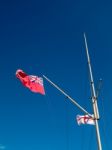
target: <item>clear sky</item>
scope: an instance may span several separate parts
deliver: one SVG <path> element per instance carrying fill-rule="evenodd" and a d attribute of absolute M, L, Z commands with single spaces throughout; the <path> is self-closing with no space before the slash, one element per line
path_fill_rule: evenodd
<path fill-rule="evenodd" d="M 83 33 L 85 32 L 87 37 L 88 45 L 91 58 L 94 79 L 96 87 L 100 78 L 103 78 L 103 83 L 99 97 L 98 102 L 101 119 L 99 123 L 103 148 L 103 150 L 111 150 L 112 136 L 112 69 L 111 71 L 112 58 L 112 3 L 107 0 L 98 1 L 80 0 L 36 0 L 28 1 L 30 0 L 9 1 L 5 0 L 0 2 L 0 67 L 1 72 L 0 77 L 1 77 L 0 100 L 0 150 L 79 150 L 95 150 L 97 146 L 96 139 L 96 134 L 94 126 L 84 125 L 78 127 L 76 120 L 76 115 L 78 114 L 83 115 L 83 113 L 58 91 L 45 80 L 44 83 L 46 95 L 44 96 L 30 92 L 27 88 L 23 87 L 17 78 L 16 80 L 15 73 L 18 68 L 23 69 L 26 73 L 41 76 L 44 74 L 63 89 L 67 93 L 72 97 L 81 105 L 91 113 L 93 113 L 92 108 L 88 75 L 88 70 Z"/>

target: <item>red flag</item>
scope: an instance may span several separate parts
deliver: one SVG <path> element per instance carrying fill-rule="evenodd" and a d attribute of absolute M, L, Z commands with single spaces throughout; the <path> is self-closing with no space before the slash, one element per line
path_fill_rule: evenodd
<path fill-rule="evenodd" d="M 28 88 L 33 92 L 39 93 L 45 95 L 45 92 L 43 84 L 43 79 L 40 77 L 39 77 L 32 75 L 28 75 L 24 72 L 22 71 L 24 70 L 18 69 L 16 72 L 16 76 L 19 80 L 20 78 L 20 80 L 24 86 Z"/>

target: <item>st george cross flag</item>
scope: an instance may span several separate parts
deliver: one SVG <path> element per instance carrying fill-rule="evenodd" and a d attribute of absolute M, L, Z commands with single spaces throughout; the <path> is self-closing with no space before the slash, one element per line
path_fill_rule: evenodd
<path fill-rule="evenodd" d="M 76 117 L 78 125 L 82 124 L 86 124 L 95 125 L 95 121 L 93 117 L 93 115 L 77 115 L 77 117 Z"/>
<path fill-rule="evenodd" d="M 40 77 L 39 77 L 32 75 L 28 75 L 24 72 L 22 71 L 24 70 L 18 69 L 16 72 L 16 77 L 21 81 L 24 86 L 28 88 L 33 92 L 39 93 L 45 95 L 45 92 L 43 84 L 43 79 Z"/>

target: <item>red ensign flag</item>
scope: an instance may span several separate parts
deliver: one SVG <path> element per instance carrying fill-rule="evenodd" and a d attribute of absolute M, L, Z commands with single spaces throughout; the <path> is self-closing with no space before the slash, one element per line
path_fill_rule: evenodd
<path fill-rule="evenodd" d="M 20 78 L 20 80 L 24 86 L 28 88 L 33 92 L 39 93 L 45 95 L 45 92 L 43 84 L 43 79 L 40 77 L 39 77 L 32 75 L 28 75 L 24 72 L 22 71 L 24 70 L 18 69 L 16 72 L 16 76 L 19 80 Z"/>

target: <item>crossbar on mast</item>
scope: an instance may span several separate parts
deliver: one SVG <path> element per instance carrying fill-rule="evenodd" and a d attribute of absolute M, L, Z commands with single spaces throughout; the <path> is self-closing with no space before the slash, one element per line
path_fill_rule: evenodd
<path fill-rule="evenodd" d="M 80 105 L 72 98 L 67 94 L 60 88 L 54 83 L 44 75 L 42 76 L 57 89 L 63 94 L 75 105 L 82 111 L 86 114 L 91 115 Z"/>
<path fill-rule="evenodd" d="M 92 73 L 92 69 L 91 66 L 89 53 L 87 43 L 86 36 L 84 33 L 84 37 L 86 50 L 87 57 L 89 70 L 90 78 L 91 93 L 92 97 L 93 109 L 95 121 L 96 133 L 97 136 L 98 150 L 102 150 L 102 148 L 100 136 L 99 127 L 98 122 L 99 118 L 99 114 L 97 102 L 97 99 L 95 90 L 93 77 Z"/>

